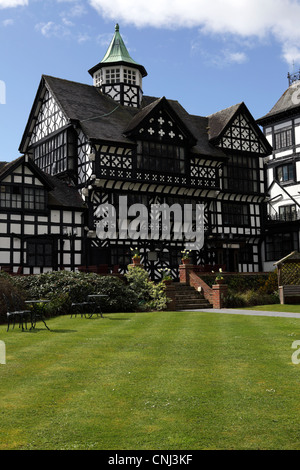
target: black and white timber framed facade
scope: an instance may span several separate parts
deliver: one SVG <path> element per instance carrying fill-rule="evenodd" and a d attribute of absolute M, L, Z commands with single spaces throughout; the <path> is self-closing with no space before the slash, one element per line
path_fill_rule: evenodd
<path fill-rule="evenodd" d="M 243 102 L 206 117 L 190 115 L 177 101 L 143 95 L 141 79 L 147 75 L 145 68 L 131 60 L 117 28 L 115 34 L 104 60 L 89 71 L 93 78 L 93 86 L 44 75 L 41 80 L 19 149 L 24 156 L 22 161 L 43 176 L 47 195 L 52 193 L 47 184 L 55 179 L 70 192 L 77 194 L 82 206 L 62 207 L 55 217 L 51 212 L 59 210 L 48 206 L 48 213 L 31 213 L 33 237 L 53 237 L 54 254 L 51 269 L 72 269 L 98 265 L 119 266 L 119 271 L 124 272 L 131 261 L 131 248 L 138 247 L 142 256 L 142 262 L 154 280 L 160 278 L 159 268 L 169 267 L 176 280 L 182 252 L 185 246 L 182 240 L 149 240 L 99 239 L 96 233 L 98 205 L 109 203 L 117 207 L 119 196 L 127 196 L 128 204 L 141 203 L 149 207 L 153 204 L 203 204 L 205 211 L 205 241 L 202 250 L 193 252 L 193 263 L 205 268 L 220 265 L 230 272 L 258 272 L 262 270 L 261 242 L 265 209 L 265 188 L 264 159 L 273 149 Z M 28 266 L 28 246 L 24 215 L 19 223 L 23 238 L 23 245 L 8 244 L 12 229 L 8 224 L 4 230 L 4 214 L 1 234 L 5 233 L 7 250 L 2 264 L 37 272 L 40 266 Z M 73 233 L 77 232 L 61 241 L 64 233 Z M 5 213 L 5 209 L 1 203 L 0 209 Z"/>
<path fill-rule="evenodd" d="M 67 185 L 57 178 L 49 176 L 40 170 L 28 156 L 23 156 L 10 163 L 2 163 L 0 167 L 0 261 L 1 269 L 11 273 L 36 274 L 61 269 L 73 270 L 80 263 L 83 243 L 82 226 L 85 207 L 77 191 Z M 71 233 L 76 233 L 76 240 L 70 237 Z"/>
<path fill-rule="evenodd" d="M 264 134 L 273 148 L 266 160 L 267 206 L 267 216 L 263 243 L 264 249 L 264 261 L 263 266 L 266 271 L 273 269 L 274 263 L 294 251 L 299 251 L 300 241 L 300 115 L 300 102 L 299 98 L 300 84 L 300 73 L 288 74 L 289 86 L 271 110 L 256 122 L 263 127 Z"/>

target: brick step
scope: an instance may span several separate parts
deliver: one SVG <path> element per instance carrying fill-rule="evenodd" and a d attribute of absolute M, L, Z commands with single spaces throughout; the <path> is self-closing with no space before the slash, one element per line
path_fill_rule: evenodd
<path fill-rule="evenodd" d="M 212 308 L 212 305 L 204 298 L 203 293 L 201 293 L 196 290 L 191 286 L 177 283 L 176 287 L 175 296 L 176 306 L 176 310 L 191 310 L 195 309 L 196 310 L 201 309 Z"/>

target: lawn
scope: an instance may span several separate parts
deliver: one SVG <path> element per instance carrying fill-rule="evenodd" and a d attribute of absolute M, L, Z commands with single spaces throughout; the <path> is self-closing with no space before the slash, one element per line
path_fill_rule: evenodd
<path fill-rule="evenodd" d="M 300 305 L 293 305 L 283 304 L 285 305 L 277 304 L 271 304 L 273 305 L 255 306 L 257 307 L 245 308 L 250 310 L 267 311 L 285 312 L 296 313 L 300 313 Z"/>
<path fill-rule="evenodd" d="M 108 313 L 105 318 L 85 319 L 62 316 L 47 321 L 51 331 L 47 331 L 41 323 L 35 331 L 22 331 L 17 329 L 7 332 L 4 325 L 0 326 L 0 339 L 6 344 L 6 364 L 0 364 L 0 449 L 37 450 L 77 450 L 81 449 L 102 450 L 142 450 L 255 449 L 300 449 L 300 409 L 299 400 L 300 366 L 292 363 L 292 343 L 300 338 L 300 320 L 291 318 L 277 318 L 195 312 Z"/>

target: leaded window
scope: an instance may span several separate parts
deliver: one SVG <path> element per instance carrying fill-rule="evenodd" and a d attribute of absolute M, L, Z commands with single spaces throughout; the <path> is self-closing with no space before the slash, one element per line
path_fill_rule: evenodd
<path fill-rule="evenodd" d="M 37 238 L 35 239 L 31 239 L 27 240 L 27 265 L 31 267 L 52 267 L 54 259 L 53 256 L 53 243 L 52 239 L 46 239 L 48 238 L 42 239 Z"/>
<path fill-rule="evenodd" d="M 229 226 L 241 227 L 250 225 L 249 209 L 247 204 L 229 203 L 223 203 L 223 221 L 224 225 Z"/>
<path fill-rule="evenodd" d="M 1 208 L 20 209 L 22 208 L 22 190 L 21 186 L 8 186 L 2 185 L 0 188 L 0 204 Z"/>
<path fill-rule="evenodd" d="M 179 146 L 148 141 L 143 141 L 138 145 L 137 162 L 137 169 L 144 170 L 149 170 L 168 173 L 185 173 L 185 152 L 184 148 Z"/>
<path fill-rule="evenodd" d="M 289 147 L 292 145 L 292 129 L 288 129 L 275 133 L 275 147 L 276 151 L 278 149 Z"/>
<path fill-rule="evenodd" d="M 29 188 L 25 187 L 24 190 L 24 209 L 41 210 L 45 210 L 46 208 L 46 193 L 44 189 L 33 188 Z"/>
<path fill-rule="evenodd" d="M 259 162 L 257 158 L 252 158 L 248 156 L 233 155 L 228 162 L 224 167 L 223 176 L 224 189 L 233 190 L 239 192 L 257 192 L 259 188 Z"/>
<path fill-rule="evenodd" d="M 266 236 L 266 261 L 277 261 L 281 259 L 293 251 L 298 249 L 298 232 L 290 232 L 286 233 L 271 234 L 273 236 Z"/>
<path fill-rule="evenodd" d="M 279 220 L 284 221 L 292 221 L 297 219 L 296 205 L 294 204 L 289 204 L 291 205 L 286 205 L 279 207 Z"/>
<path fill-rule="evenodd" d="M 24 187 L 23 189 L 21 185 L 2 185 L 0 188 L 0 207 L 10 209 L 37 210 L 46 210 L 46 193 L 44 189 L 29 187 Z"/>
<path fill-rule="evenodd" d="M 49 139 L 38 145 L 33 149 L 34 155 L 34 161 L 37 165 L 40 168 L 47 173 L 53 175 L 64 172 L 68 170 L 68 152 L 67 131 L 63 131 Z"/>

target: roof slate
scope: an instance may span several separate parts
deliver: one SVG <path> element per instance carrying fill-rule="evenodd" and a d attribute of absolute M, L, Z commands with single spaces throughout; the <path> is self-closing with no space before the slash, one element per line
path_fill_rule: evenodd
<path fill-rule="evenodd" d="M 110 142 L 134 146 L 137 142 L 127 134 L 150 113 L 160 103 L 165 100 L 189 132 L 194 137 L 195 144 L 191 149 L 191 153 L 219 159 L 227 158 L 224 152 L 214 143 L 242 104 L 240 103 L 206 117 L 189 114 L 178 101 L 150 96 L 144 96 L 141 109 L 123 106 L 101 92 L 99 88 L 89 85 L 49 76 L 43 75 L 42 80 L 50 90 L 69 122 L 80 126 L 88 139 L 100 142 Z M 21 151 L 27 151 L 22 147 Z"/>
<path fill-rule="evenodd" d="M 299 82 L 295 82 L 298 83 L 298 87 L 294 84 L 289 87 L 283 94 L 270 111 L 265 115 L 257 120 L 257 124 L 262 124 L 266 123 L 274 118 L 278 118 L 278 115 L 283 114 L 287 112 L 299 112 L 300 108 L 299 97 L 298 99 L 299 93 Z"/>
<path fill-rule="evenodd" d="M 58 178 L 47 174 L 38 168 L 32 160 L 29 160 L 28 164 L 32 170 L 36 173 L 36 175 L 46 187 L 49 192 L 49 206 L 59 206 L 84 210 L 85 205 L 77 189 L 67 184 Z M 23 155 L 8 163 L 6 162 L 0 162 L 0 179 L 10 173 L 24 161 L 25 157 Z"/>

